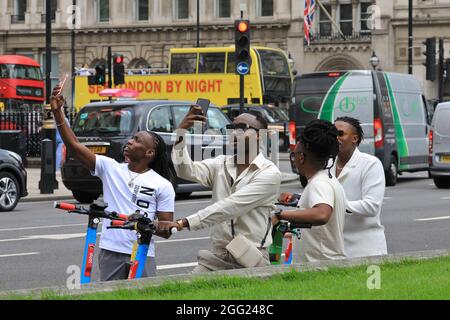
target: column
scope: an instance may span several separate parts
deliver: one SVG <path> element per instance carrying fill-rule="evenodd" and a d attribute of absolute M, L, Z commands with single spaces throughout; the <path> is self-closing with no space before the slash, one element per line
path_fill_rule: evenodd
<path fill-rule="evenodd" d="M 359 0 L 352 0 L 352 22 L 353 28 L 352 26 L 353 32 L 353 33 L 361 31 L 360 30 L 360 19 L 358 7 L 359 7 Z"/>
<path fill-rule="evenodd" d="M 336 0 L 332 0 L 331 3 L 331 14 L 332 20 L 338 23 L 337 10 L 337 8 L 338 4 Z M 339 32 L 336 28 L 336 27 L 332 22 L 332 34 L 335 34 Z"/>

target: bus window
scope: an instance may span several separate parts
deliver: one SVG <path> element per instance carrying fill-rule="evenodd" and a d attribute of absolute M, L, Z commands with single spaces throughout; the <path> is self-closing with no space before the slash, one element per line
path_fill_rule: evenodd
<path fill-rule="evenodd" d="M 233 75 L 236 71 L 235 54 L 234 52 L 229 52 L 231 53 L 228 53 L 227 73 L 233 73 Z"/>
<path fill-rule="evenodd" d="M 173 74 L 195 74 L 196 72 L 197 54 L 195 53 L 175 53 L 171 55 L 171 62 L 170 73 Z"/>
<path fill-rule="evenodd" d="M 38 67 L 23 65 L 6 64 L 2 64 L 0 67 L 0 77 L 2 78 L 32 80 L 42 80 L 42 75 L 40 70 Z"/>
<path fill-rule="evenodd" d="M 199 58 L 199 68 L 198 73 L 224 73 L 225 69 L 225 53 L 200 53 Z"/>
<path fill-rule="evenodd" d="M 262 70 L 264 76 L 290 76 L 288 64 L 286 57 L 282 54 L 278 52 L 270 50 L 258 50 L 259 55 L 261 60 Z"/>

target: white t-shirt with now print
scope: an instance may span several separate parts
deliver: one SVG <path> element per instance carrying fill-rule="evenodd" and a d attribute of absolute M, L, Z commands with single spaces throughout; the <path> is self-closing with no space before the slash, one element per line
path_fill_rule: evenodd
<path fill-rule="evenodd" d="M 104 200 L 108 205 L 107 210 L 129 215 L 133 214 L 136 210 L 140 210 L 141 214 L 147 213 L 149 219 L 155 219 L 156 212 L 174 212 L 175 193 L 172 184 L 153 170 L 150 170 L 140 175 L 129 171 L 127 163 L 119 163 L 115 160 L 108 157 L 96 155 L 96 162 L 95 171 L 91 173 L 101 179 L 103 184 L 103 196 Z M 99 248 L 111 251 L 127 254 L 131 254 L 134 243 L 137 239 L 136 231 L 116 229 L 106 229 L 112 222 L 107 219 L 103 219 Z M 148 256 L 155 257 L 154 241 L 153 238 L 148 251 Z M 132 187 L 128 185 L 133 178 Z"/>
<path fill-rule="evenodd" d="M 310 229 L 301 229 L 301 238 L 299 242 L 299 260 L 294 263 L 311 262 L 322 260 L 329 260 L 342 259 L 346 258 L 344 247 L 344 238 L 343 234 L 346 205 L 346 199 L 344 191 L 342 187 L 335 177 L 330 178 L 327 170 L 322 170 L 317 173 L 309 180 L 307 185 L 303 192 L 298 204 L 299 209 L 306 209 L 311 208 L 318 204 L 327 204 L 333 208 L 331 216 L 329 220 L 325 225 L 319 226 L 314 226 Z"/>

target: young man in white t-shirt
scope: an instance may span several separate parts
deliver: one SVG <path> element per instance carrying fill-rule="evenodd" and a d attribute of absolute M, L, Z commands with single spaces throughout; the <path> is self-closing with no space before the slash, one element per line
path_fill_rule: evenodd
<path fill-rule="evenodd" d="M 308 179 L 308 183 L 299 201 L 297 210 L 283 211 L 273 218 L 274 224 L 281 220 L 285 220 L 298 224 L 308 223 L 312 224 L 312 229 L 302 229 L 302 236 L 299 242 L 300 258 L 297 262 L 310 262 L 314 261 L 342 259 L 346 257 L 344 246 L 344 238 L 343 234 L 346 205 L 344 190 L 335 177 L 330 174 L 330 169 L 327 165 L 330 158 L 335 159 L 339 149 L 337 138 L 338 132 L 335 126 L 328 121 L 314 120 L 306 126 L 299 138 L 299 141 L 295 149 L 295 164 L 299 172 Z M 280 202 L 289 202 L 293 194 L 283 193 L 280 197 Z"/>
<path fill-rule="evenodd" d="M 170 161 L 167 156 L 165 143 L 159 135 L 143 131 L 138 132 L 129 140 L 124 149 L 125 163 L 119 163 L 113 159 L 103 156 L 95 155 L 87 147 L 80 143 L 66 122 L 61 108 L 64 102 L 62 96 L 58 95 L 59 87 L 54 88 L 51 104 L 51 108 L 60 134 L 66 146 L 85 167 L 102 180 L 104 201 L 108 204 L 107 210 L 129 215 L 138 210 L 142 213 L 146 213 L 150 219 L 173 221 L 175 193 L 171 182 L 174 178 L 173 174 L 169 167 Z M 100 240 L 99 268 L 101 281 L 127 279 L 133 245 L 137 238 L 135 231 L 112 229 L 107 229 L 111 222 L 105 219 L 103 222 L 102 233 Z M 148 252 L 148 257 L 143 276 L 151 276 L 156 275 L 155 254 L 153 239 Z M 166 231 L 161 231 L 157 235 L 167 238 L 171 235 Z"/>

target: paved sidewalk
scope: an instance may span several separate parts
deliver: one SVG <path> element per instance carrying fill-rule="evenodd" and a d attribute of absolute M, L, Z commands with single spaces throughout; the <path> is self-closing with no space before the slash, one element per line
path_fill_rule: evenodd
<path fill-rule="evenodd" d="M 40 201 L 57 200 L 64 200 L 73 199 L 71 191 L 66 188 L 63 183 L 61 179 L 61 175 L 59 171 L 57 172 L 56 177 L 58 184 L 58 189 L 54 189 L 54 193 L 50 194 L 40 194 L 39 184 L 41 172 L 41 168 L 27 168 L 27 182 L 28 196 L 19 200 L 22 202 Z M 282 172 L 282 183 L 287 183 L 291 182 L 298 181 L 298 176 L 295 174 Z"/>

